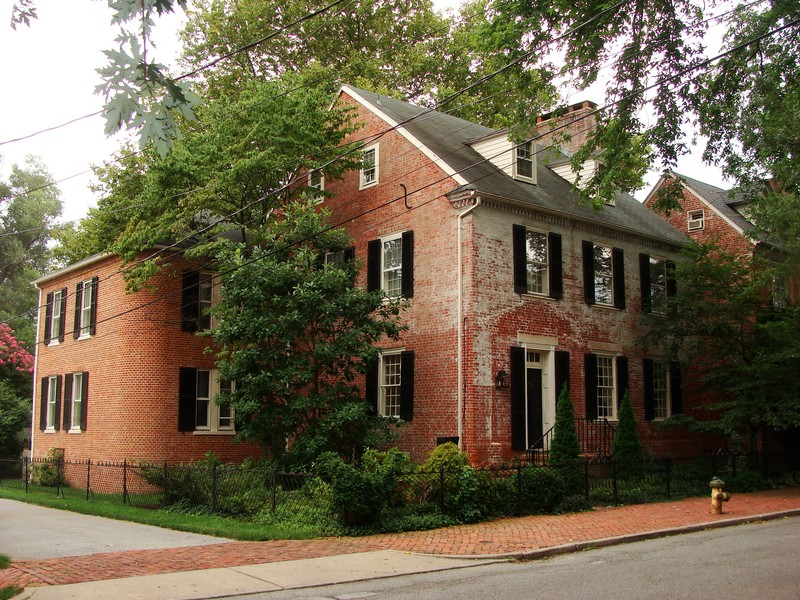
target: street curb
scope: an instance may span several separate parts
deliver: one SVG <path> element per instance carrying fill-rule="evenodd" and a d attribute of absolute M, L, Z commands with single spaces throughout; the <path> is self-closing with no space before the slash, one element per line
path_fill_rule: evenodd
<path fill-rule="evenodd" d="M 513 559 L 526 561 L 539 559 L 591 549 L 605 547 L 646 540 L 674 536 L 689 533 L 738 525 L 761 521 L 775 520 L 789 517 L 800 516 L 800 509 L 789 509 L 787 510 L 746 516 L 657 530 L 565 544 L 537 549 L 496 554 L 478 555 L 430 555 L 448 558 L 477 559 Z"/>

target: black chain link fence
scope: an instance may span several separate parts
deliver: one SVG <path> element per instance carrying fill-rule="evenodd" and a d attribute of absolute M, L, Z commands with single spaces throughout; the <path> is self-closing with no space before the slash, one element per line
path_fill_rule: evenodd
<path fill-rule="evenodd" d="M 726 481 L 729 492 L 750 491 L 762 487 L 770 462 L 765 457 L 731 453 L 692 458 L 648 460 L 633 464 L 623 464 L 608 458 L 582 459 L 568 465 L 528 466 L 521 463 L 508 467 L 468 468 L 456 472 L 412 470 L 388 484 L 388 505 L 424 506 L 468 520 L 471 514 L 478 516 L 546 513 L 561 508 L 653 502 L 709 494 L 709 481 L 716 476 Z M 125 462 L 121 463 L 22 458 L 18 459 L 0 459 L 0 487 L 95 501 L 106 501 L 134 506 L 237 516 L 257 514 L 319 516 L 330 512 L 330 490 L 314 474 L 280 472 L 252 463 L 237 465 L 206 461 L 187 465 L 161 463 Z"/>

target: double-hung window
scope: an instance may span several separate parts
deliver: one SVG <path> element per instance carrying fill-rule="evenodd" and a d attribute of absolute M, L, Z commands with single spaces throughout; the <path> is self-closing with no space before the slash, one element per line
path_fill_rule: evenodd
<path fill-rule="evenodd" d="M 553 298 L 559 299 L 563 297 L 562 270 L 562 252 L 561 235 L 551 232 L 547 233 L 527 228 L 521 225 L 514 225 L 512 229 L 513 239 L 514 287 L 516 293 L 526 293 L 547 295 Z"/>
<path fill-rule="evenodd" d="M 534 165 L 534 150 L 532 141 L 527 141 L 521 143 L 515 147 L 515 159 L 513 165 L 513 177 L 524 181 L 535 182 Z"/>
<path fill-rule="evenodd" d="M 674 274 L 675 264 L 667 259 L 640 253 L 640 273 L 642 308 L 643 312 L 665 315 L 667 308 L 667 298 L 676 294 L 676 284 Z"/>
<path fill-rule="evenodd" d="M 414 355 L 413 351 L 395 350 L 388 350 L 382 352 L 379 358 L 367 368 L 366 385 L 367 400 L 378 415 L 385 417 L 395 417 L 409 422 L 413 417 L 414 377 Z"/>
<path fill-rule="evenodd" d="M 48 293 L 46 297 L 44 339 L 44 344 L 56 344 L 64 341 L 65 327 L 65 317 L 67 298 L 67 287 Z"/>
<path fill-rule="evenodd" d="M 193 332 L 211 329 L 213 324 L 211 310 L 215 300 L 214 296 L 216 288 L 214 276 L 211 272 L 197 271 L 184 271 L 182 285 L 182 312 L 181 327 L 182 331 Z"/>
<path fill-rule="evenodd" d="M 64 379 L 65 385 L 64 396 L 63 429 L 72 433 L 78 433 L 86 429 L 87 418 L 86 420 L 88 393 L 88 372 L 67 373 Z"/>
<path fill-rule="evenodd" d="M 361 164 L 359 189 L 363 189 L 377 184 L 379 175 L 379 147 L 377 144 L 365 149 L 362 154 Z"/>
<path fill-rule="evenodd" d="M 234 431 L 234 417 L 232 407 L 228 404 L 217 404 L 216 397 L 221 394 L 230 394 L 234 386 L 229 382 L 220 381 L 218 369 L 207 369 L 181 368 L 179 376 L 179 431 L 192 431 L 204 433 L 226 433 Z"/>
<path fill-rule="evenodd" d="M 699 231 L 704 229 L 704 209 L 699 209 L 695 210 L 688 211 L 687 216 L 687 227 L 688 231 Z"/>
<path fill-rule="evenodd" d="M 387 297 L 392 298 L 402 297 L 407 298 L 413 297 L 413 262 L 414 240 L 412 231 L 408 231 L 401 233 L 368 242 L 367 273 L 367 286 L 369 291 L 383 290 Z"/>
<path fill-rule="evenodd" d="M 587 419 L 603 419 L 616 420 L 618 408 L 624 394 L 628 391 L 628 361 L 626 357 L 616 354 L 592 353 L 585 356 L 585 367 L 586 413 Z"/>
<path fill-rule="evenodd" d="M 676 363 L 667 364 L 664 360 L 656 358 L 643 360 L 644 406 L 645 420 L 654 420 L 665 419 L 682 411 L 681 373 L 680 366 Z"/>
<path fill-rule="evenodd" d="M 57 431 L 60 427 L 60 416 L 62 376 L 57 375 L 43 377 L 40 381 L 40 414 L 39 429 L 48 432 L 52 432 Z"/>
<path fill-rule="evenodd" d="M 607 306 L 612 306 L 619 309 L 625 309 L 624 253 L 622 249 L 588 241 L 583 241 L 582 245 L 583 257 L 584 293 L 586 303 Z"/>
<path fill-rule="evenodd" d="M 75 307 L 73 337 L 76 339 L 82 339 L 95 334 L 98 279 L 98 277 L 94 277 L 80 282 L 76 285 L 75 300 Z"/>

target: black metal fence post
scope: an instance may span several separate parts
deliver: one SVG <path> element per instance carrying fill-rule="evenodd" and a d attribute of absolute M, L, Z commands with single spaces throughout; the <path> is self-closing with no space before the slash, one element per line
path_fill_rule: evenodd
<path fill-rule="evenodd" d="M 665 472 L 666 486 L 665 490 L 667 499 L 671 497 L 671 475 L 672 471 L 671 464 L 671 457 L 667 457 L 665 460 Z"/>
<path fill-rule="evenodd" d="M 30 471 L 29 473 L 30 465 L 30 458 L 26 456 L 23 457 L 24 468 L 25 490 L 26 494 L 29 493 Z"/>
<path fill-rule="evenodd" d="M 589 467 L 589 463 L 588 459 L 583 459 L 584 468 L 584 472 L 585 494 L 585 499 L 588 503 L 590 495 L 590 480 Z"/>
<path fill-rule="evenodd" d="M 517 515 L 522 514 L 522 466 L 520 462 L 516 462 L 516 478 L 517 482 L 516 488 L 517 492 L 516 511 Z"/>
<path fill-rule="evenodd" d="M 168 465 L 167 461 L 164 461 L 163 487 L 164 499 L 164 504 L 167 505 L 169 504 L 168 487 Z"/>
<path fill-rule="evenodd" d="M 212 475 L 211 498 L 211 505 L 212 511 L 216 512 L 217 508 L 217 462 L 212 465 Z"/>
<path fill-rule="evenodd" d="M 64 467 L 64 460 L 63 456 L 56 460 L 56 487 L 57 497 L 62 496 L 61 483 Z"/>
<path fill-rule="evenodd" d="M 124 459 L 123 464 L 123 504 L 130 504 L 129 500 L 127 486 L 127 461 L 128 460 Z"/>
<path fill-rule="evenodd" d="M 445 511 L 445 486 L 444 469 L 444 465 L 440 466 L 439 475 L 440 500 L 440 510 L 443 514 Z"/>
<path fill-rule="evenodd" d="M 91 463 L 91 459 L 87 459 L 86 483 L 86 500 L 89 501 L 90 493 L 90 483 Z"/>
<path fill-rule="evenodd" d="M 613 503 L 615 504 L 619 504 L 618 490 L 618 486 L 617 469 L 616 460 L 611 459 L 611 464 L 612 485 Z"/>

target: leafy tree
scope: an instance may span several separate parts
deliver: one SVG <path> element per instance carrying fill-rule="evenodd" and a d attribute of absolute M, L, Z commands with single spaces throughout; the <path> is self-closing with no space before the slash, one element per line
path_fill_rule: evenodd
<path fill-rule="evenodd" d="M 700 428 L 724 433 L 734 439 L 748 438 L 752 444 L 757 443 L 759 430 L 765 427 L 780 430 L 800 426 L 800 383 L 794 375 L 800 352 L 800 311 L 796 305 L 785 302 L 783 295 L 773 296 L 777 272 L 770 257 L 758 251 L 750 255 L 737 254 L 712 241 L 706 244 L 694 244 L 685 251 L 685 260 L 677 265 L 678 293 L 668 300 L 669 318 L 654 316 L 648 320 L 651 328 L 645 341 L 666 348 L 666 360 L 680 359 L 691 366 L 693 381 L 702 388 L 713 391 L 720 400 L 708 406 L 713 412 L 695 418 L 677 417 L 671 421 L 689 421 Z"/>
<path fill-rule="evenodd" d="M 553 439 L 550 447 L 548 463 L 561 470 L 568 493 L 573 493 L 579 490 L 583 479 L 583 474 L 581 470 L 579 461 L 580 451 L 580 446 L 575 421 L 574 406 L 566 382 L 560 392 L 557 403 Z"/>
<path fill-rule="evenodd" d="M 0 321 L 7 321 L 13 324 L 18 337 L 30 345 L 34 343 L 37 294 L 31 282 L 53 266 L 53 256 L 50 246 L 57 219 L 61 214 L 62 206 L 59 189 L 49 184 L 52 178 L 45 166 L 34 157 L 28 157 L 23 166 L 13 165 L 11 173 L 7 182 L 0 181 Z"/>
<path fill-rule="evenodd" d="M 627 389 L 619 406 L 618 423 L 612 447 L 612 455 L 617 463 L 619 476 L 626 477 L 640 475 L 643 469 L 643 454 L 635 417 Z"/>
<path fill-rule="evenodd" d="M 342 230 L 328 228 L 325 215 L 317 211 L 313 201 L 290 203 L 280 217 L 263 234 L 262 244 L 251 253 L 240 248 L 220 255 L 220 267 L 224 275 L 221 301 L 216 310 L 219 321 L 213 340 L 221 347 L 219 366 L 221 379 L 236 382 L 234 391 L 219 398 L 234 408 L 240 438 L 261 444 L 273 460 L 282 467 L 308 467 L 323 451 L 333 451 L 342 456 L 359 456 L 365 447 L 373 447 L 385 442 L 392 421 L 375 416 L 365 400 L 355 378 L 378 353 L 377 342 L 384 338 L 398 339 L 404 329 L 399 323 L 400 303 L 383 298 L 380 292 L 368 292 L 354 285 L 359 265 L 351 261 L 322 263 L 327 253 L 343 252 L 350 243 Z"/>
<path fill-rule="evenodd" d="M 18 341 L 8 324 L 0 322 L 0 457 L 17 456 L 21 448 L 19 433 L 30 424 L 31 412 L 30 396 L 31 392 L 31 374 L 33 367 L 33 357 L 25 348 L 23 342 Z"/>
<path fill-rule="evenodd" d="M 246 242 L 250 248 L 261 245 L 275 211 L 308 188 L 296 177 L 302 168 L 320 168 L 326 177 L 334 179 L 357 164 L 357 154 L 348 154 L 342 140 L 352 129 L 347 111 L 329 110 L 330 96 L 320 89 L 303 85 L 304 78 L 291 74 L 279 80 L 268 82 L 251 81 L 244 83 L 234 96 L 210 100 L 199 113 L 200 121 L 190 126 L 168 156 L 161 157 L 153 151 L 145 155 L 126 154 L 100 171 L 102 191 L 108 192 L 76 235 L 67 240 L 64 252 L 77 259 L 85 251 L 113 250 L 130 262 L 142 252 L 170 240 L 193 246 L 187 255 L 200 259 L 213 259 L 219 247 L 227 244 L 232 234 Z M 146 277 L 159 265 L 157 258 L 138 267 L 135 276 Z M 331 161 L 341 154 L 345 155 L 342 160 Z"/>

